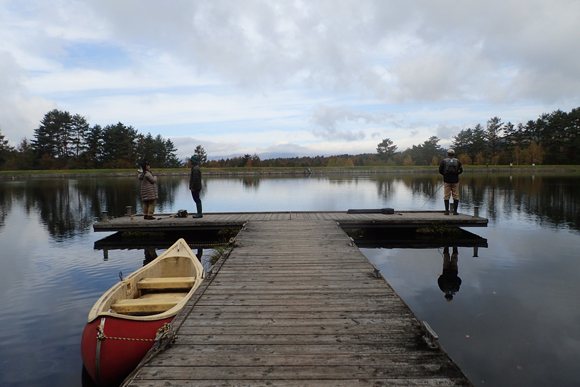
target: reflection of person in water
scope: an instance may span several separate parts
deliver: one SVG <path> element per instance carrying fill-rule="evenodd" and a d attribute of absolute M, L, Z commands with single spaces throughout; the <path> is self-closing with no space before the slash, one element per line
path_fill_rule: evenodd
<path fill-rule="evenodd" d="M 144 265 L 145 265 L 151 262 L 158 257 L 157 253 L 155 248 L 145 248 L 144 252 L 145 258 L 143 264 Z"/>
<path fill-rule="evenodd" d="M 456 292 L 458 292 L 462 281 L 458 276 L 458 251 L 457 247 L 453 247 L 451 257 L 449 253 L 449 247 L 444 247 L 443 256 L 443 271 L 438 280 L 438 284 L 440 288 L 444 293 L 447 301 L 451 301 Z"/>

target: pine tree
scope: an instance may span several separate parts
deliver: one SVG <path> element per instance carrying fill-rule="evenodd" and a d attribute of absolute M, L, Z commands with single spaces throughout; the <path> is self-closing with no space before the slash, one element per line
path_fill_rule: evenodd
<path fill-rule="evenodd" d="M 205 149 L 200 145 L 199 145 L 195 148 L 194 155 L 198 157 L 199 161 L 199 164 L 202 165 L 207 162 L 207 155 Z"/>

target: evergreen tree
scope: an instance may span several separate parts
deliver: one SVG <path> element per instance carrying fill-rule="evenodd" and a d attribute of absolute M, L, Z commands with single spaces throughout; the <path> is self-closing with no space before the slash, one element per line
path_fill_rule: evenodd
<path fill-rule="evenodd" d="M 38 128 L 35 129 L 34 134 L 35 139 L 31 141 L 32 146 L 39 158 L 45 155 L 55 158 L 66 156 L 66 150 L 72 117 L 69 112 L 63 112 L 55 109 L 45 114 Z"/>
<path fill-rule="evenodd" d="M 85 147 L 86 149 L 82 157 L 84 166 L 90 168 L 101 168 L 103 163 L 104 151 L 104 131 L 100 125 L 96 125 L 87 131 L 85 139 Z"/>
<path fill-rule="evenodd" d="M 392 157 L 393 157 L 396 151 L 397 147 L 396 145 L 393 145 L 393 141 L 391 139 L 387 138 L 377 145 L 377 152 L 380 157 L 385 160 L 387 160 Z"/>
<path fill-rule="evenodd" d="M 499 152 L 503 138 L 502 136 L 503 132 L 503 124 L 500 118 L 496 117 L 492 117 L 487 123 L 487 129 L 485 133 L 485 138 L 487 141 L 490 159 L 494 160 Z"/>
<path fill-rule="evenodd" d="M 469 129 L 464 129 L 460 131 L 457 135 L 453 137 L 452 145 L 457 155 L 469 155 L 471 152 L 472 143 L 473 139 L 473 133 L 472 129 L 468 128 Z"/>
<path fill-rule="evenodd" d="M 165 142 L 166 162 L 165 167 L 170 168 L 175 168 L 180 167 L 182 166 L 180 160 L 178 159 L 176 154 L 177 150 L 174 145 L 172 141 L 168 138 Z"/>
<path fill-rule="evenodd" d="M 30 170 L 34 168 L 35 160 L 35 151 L 31 144 L 30 140 L 23 139 L 17 148 L 17 151 L 15 155 L 15 161 L 16 169 L 21 170 Z"/>
<path fill-rule="evenodd" d="M 409 152 L 414 164 L 423 165 L 429 165 L 434 157 L 440 158 L 444 155 L 444 151 L 442 147 L 438 143 L 440 140 L 437 136 L 432 136 L 422 144 L 418 146 L 413 145 Z"/>
<path fill-rule="evenodd" d="M 136 149 L 138 132 L 131 126 L 126 126 L 120 122 L 115 125 L 107 125 L 103 130 L 103 166 L 106 168 L 133 168 L 138 160 L 138 155 Z"/>
<path fill-rule="evenodd" d="M 5 139 L 5 135 L 2 135 L 1 128 L 0 129 L 0 167 L 2 167 L 11 156 L 12 152 L 15 151 L 13 147 L 9 145 L 9 141 Z"/>
<path fill-rule="evenodd" d="M 71 121 L 69 137 L 70 147 L 70 151 L 74 157 L 77 162 L 77 167 L 81 155 L 87 150 L 87 138 L 89 130 L 89 125 L 84 116 L 77 114 L 71 117 Z"/>
<path fill-rule="evenodd" d="M 518 143 L 516 140 L 517 136 L 517 130 L 514 125 L 510 122 L 509 122 L 504 125 L 504 136 L 503 141 L 506 152 L 511 156 L 513 155 L 513 152 Z"/>
<path fill-rule="evenodd" d="M 487 150 L 486 133 L 481 124 L 477 124 L 475 128 L 474 128 L 472 132 L 471 147 L 471 151 L 470 155 L 474 160 L 479 160 L 479 164 L 483 164 L 482 159 L 483 155 Z"/>
<path fill-rule="evenodd" d="M 568 123 L 566 139 L 566 145 L 562 152 L 567 164 L 573 164 L 577 165 L 580 164 L 580 152 L 578 151 L 580 148 L 580 108 L 575 108 L 570 111 L 567 115 L 567 119 Z"/>
<path fill-rule="evenodd" d="M 207 161 L 207 155 L 205 149 L 200 145 L 199 145 L 195 148 L 194 153 L 194 155 L 198 157 L 199 161 L 199 164 L 202 165 L 206 163 Z"/>

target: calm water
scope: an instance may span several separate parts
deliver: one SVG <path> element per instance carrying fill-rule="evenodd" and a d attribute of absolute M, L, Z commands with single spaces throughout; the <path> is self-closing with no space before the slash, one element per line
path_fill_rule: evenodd
<path fill-rule="evenodd" d="M 490 219 L 489 227 L 467 229 L 487 240 L 488 248 L 479 248 L 476 255 L 471 247 L 458 247 L 458 273 L 461 283 L 451 302 L 447 301 L 437 282 L 443 271 L 443 246 L 454 242 L 445 240 L 423 248 L 363 248 L 363 253 L 380 268 L 384 276 L 420 319 L 428 321 L 440 337 L 439 342 L 477 386 L 580 386 L 580 374 L 577 369 L 580 352 L 580 175 L 476 175 L 464 176 L 461 183 L 461 211 L 471 213 L 474 205 L 480 206 L 480 215 Z M 143 250 L 118 249 L 109 251 L 107 260 L 102 250 L 95 249 L 95 243 L 111 234 L 93 232 L 91 226 L 102 210 L 108 210 L 111 217 L 124 215 L 127 205 L 140 209 L 137 201 L 138 179 L 114 178 L 0 182 L 0 386 L 82 386 L 80 339 L 89 309 L 100 295 L 118 280 L 118 272 L 129 273 L 142 266 L 146 255 Z M 340 176 L 297 178 L 206 178 L 202 198 L 206 212 L 254 211 L 346 210 L 350 208 L 371 208 L 392 207 L 398 210 L 439 210 L 443 207 L 439 176 L 432 175 L 379 175 L 362 177 Z M 180 209 L 195 209 L 184 178 L 160 178 L 160 197 L 157 212 L 174 212 Z"/>

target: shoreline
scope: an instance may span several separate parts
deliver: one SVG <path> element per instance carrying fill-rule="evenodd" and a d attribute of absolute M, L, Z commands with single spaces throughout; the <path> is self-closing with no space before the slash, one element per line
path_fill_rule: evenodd
<path fill-rule="evenodd" d="M 307 169 L 301 170 L 297 169 L 287 170 L 271 169 L 273 170 L 241 170 L 237 171 L 202 169 L 204 176 L 222 176 L 226 177 L 241 176 L 299 176 L 345 174 L 358 175 L 391 174 L 439 174 L 437 167 L 429 168 L 424 168 L 384 169 L 359 169 L 355 168 L 333 169 Z M 76 173 L 72 172 L 60 173 L 56 172 L 44 173 L 8 173 L 0 174 L 0 181 L 7 180 L 48 179 L 83 178 L 110 177 L 137 177 L 138 171 L 130 172 L 126 171 L 120 172 L 113 172 L 105 171 L 103 172 L 90 172 Z M 580 167 L 572 167 L 561 168 L 549 167 L 504 168 L 491 167 L 475 168 L 466 168 L 463 173 L 475 173 L 479 174 L 484 173 L 503 174 L 523 173 L 527 174 L 536 173 L 569 173 L 580 172 Z M 166 171 L 162 170 L 154 171 L 156 176 L 189 176 L 189 168 L 182 171 Z"/>

